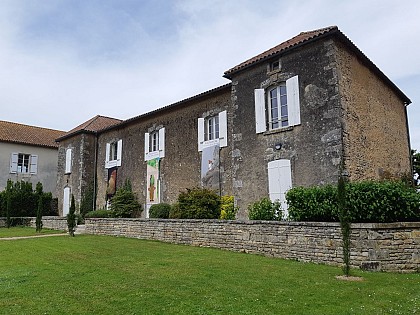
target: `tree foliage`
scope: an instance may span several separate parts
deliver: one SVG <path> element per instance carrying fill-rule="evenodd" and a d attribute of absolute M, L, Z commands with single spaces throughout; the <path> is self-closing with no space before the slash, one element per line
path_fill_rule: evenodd
<path fill-rule="evenodd" d="M 38 198 L 38 204 L 36 216 L 36 230 L 37 232 L 41 232 L 43 224 L 42 222 L 43 208 L 43 187 L 41 183 L 37 183 L 36 188 L 36 194 Z"/>
<path fill-rule="evenodd" d="M 278 221 L 282 219 L 282 211 L 280 202 L 276 201 L 272 202 L 269 198 L 265 197 L 260 200 L 255 202 L 248 207 L 248 216 L 250 220 L 274 220 Z"/>
<path fill-rule="evenodd" d="M 111 201 L 111 216 L 114 217 L 124 218 L 135 217 L 139 217 L 142 211 L 142 208 L 135 195 L 132 190 L 131 182 L 127 179 L 123 187 L 117 190 Z"/>
<path fill-rule="evenodd" d="M 171 218 L 188 219 L 218 219 L 220 216 L 220 208 L 221 200 L 219 195 L 214 191 L 204 188 L 197 188 L 188 189 L 178 195 L 177 203 L 172 206 L 169 217 Z"/>
<path fill-rule="evenodd" d="M 72 194 L 70 207 L 69 212 L 66 217 L 67 218 L 67 222 L 68 230 L 70 236 L 74 237 L 74 235 L 77 223 L 76 220 L 76 211 L 74 195 Z"/>

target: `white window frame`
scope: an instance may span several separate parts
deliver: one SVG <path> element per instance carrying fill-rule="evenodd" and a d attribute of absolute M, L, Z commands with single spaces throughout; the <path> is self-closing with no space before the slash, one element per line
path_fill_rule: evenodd
<path fill-rule="evenodd" d="M 265 95 L 266 91 L 263 89 L 256 89 L 254 92 L 255 99 L 256 133 L 261 133 L 270 130 L 275 130 L 297 125 L 301 124 L 300 114 L 299 85 L 298 76 L 294 76 L 285 81 L 286 82 L 268 90 L 267 91 L 267 96 Z M 279 126 L 273 127 L 273 123 L 270 93 L 271 91 L 275 91 L 278 102 L 281 96 L 280 93 L 281 86 L 286 86 L 286 97 L 287 115 L 283 115 L 283 120 L 279 116 Z M 287 125 L 282 126 L 282 120 L 284 123 L 287 119 Z M 281 117 L 281 108 L 278 108 L 278 113 Z"/>
<path fill-rule="evenodd" d="M 122 164 L 122 139 L 121 139 L 117 141 L 113 141 L 106 144 L 106 151 L 105 168 L 110 168 L 123 165 Z"/>
<path fill-rule="evenodd" d="M 145 133 L 144 140 L 145 157 L 145 161 L 147 161 L 156 158 L 161 158 L 165 157 L 165 128 L 163 127 L 161 128 L 153 131 L 149 133 Z"/>
<path fill-rule="evenodd" d="M 10 163 L 10 173 L 13 174 L 30 174 L 32 175 L 37 174 L 38 164 L 38 155 L 33 155 L 25 153 L 19 153 L 15 152 L 11 154 Z"/>
<path fill-rule="evenodd" d="M 203 118 L 198 118 L 198 151 L 202 151 L 204 148 L 219 144 L 220 147 L 227 147 L 227 110 L 220 112 L 216 115 Z"/>
<path fill-rule="evenodd" d="M 71 148 L 67 148 L 66 151 L 65 168 L 65 174 L 69 174 L 71 173 L 72 165 L 72 150 Z"/>

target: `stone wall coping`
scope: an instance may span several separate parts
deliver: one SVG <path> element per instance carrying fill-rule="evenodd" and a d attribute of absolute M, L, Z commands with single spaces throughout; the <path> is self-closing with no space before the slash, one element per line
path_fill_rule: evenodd
<path fill-rule="evenodd" d="M 196 223 L 215 223 L 253 225 L 283 225 L 295 226 L 328 227 L 340 227 L 340 222 L 315 222 L 303 221 L 299 222 L 295 221 L 276 221 L 254 220 L 244 221 L 246 220 L 230 220 L 208 219 L 159 219 L 151 218 L 147 219 L 143 218 L 87 218 L 86 221 L 92 220 L 93 222 L 106 220 L 107 221 L 129 221 L 148 222 L 152 221 L 161 222 Z M 350 228 L 359 229 L 389 229 L 420 228 L 420 222 L 395 222 L 393 223 L 352 223 Z"/>

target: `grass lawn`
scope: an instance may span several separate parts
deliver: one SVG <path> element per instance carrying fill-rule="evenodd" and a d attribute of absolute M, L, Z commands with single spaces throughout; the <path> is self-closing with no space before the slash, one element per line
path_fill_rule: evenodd
<path fill-rule="evenodd" d="M 339 281 L 334 276 L 341 274 L 340 268 L 284 260 L 207 248 L 202 248 L 123 238 L 81 235 L 73 238 L 68 236 L 7 241 L 0 241 L 0 314 L 305 314 L 420 314 L 420 274 L 365 273 L 355 270 L 354 275 L 363 276 L 364 282 Z"/>
<path fill-rule="evenodd" d="M 33 236 L 49 234 L 66 233 L 63 231 L 48 229 L 43 228 L 40 233 L 36 232 L 36 231 L 35 227 L 26 227 L 19 226 L 15 227 L 5 228 L 0 228 L 0 238 L 13 237 L 29 236 Z"/>

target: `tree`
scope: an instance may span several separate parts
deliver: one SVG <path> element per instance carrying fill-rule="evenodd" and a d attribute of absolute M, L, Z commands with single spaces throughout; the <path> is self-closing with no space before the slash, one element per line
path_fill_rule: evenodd
<path fill-rule="evenodd" d="M 43 224 L 42 221 L 42 216 L 44 204 L 43 199 L 43 188 L 42 183 L 38 182 L 36 186 L 36 195 L 38 198 L 38 204 L 36 218 L 36 232 L 41 232 Z"/>
<path fill-rule="evenodd" d="M 414 184 L 415 186 L 419 186 L 420 184 L 420 152 L 417 152 L 417 150 L 411 150 L 412 157 L 412 161 L 414 178 Z"/>
<path fill-rule="evenodd" d="M 126 217 L 126 218 L 140 216 L 142 208 L 132 190 L 131 182 L 127 179 L 123 187 L 117 190 L 116 194 L 113 197 L 111 203 L 111 212 L 113 217 L 117 217 L 121 218 Z"/>
<path fill-rule="evenodd" d="M 337 194 L 339 213 L 340 223 L 342 234 L 342 238 L 343 244 L 342 248 L 343 252 L 343 260 L 344 264 L 343 269 L 345 276 L 350 276 L 350 240 L 351 230 L 350 215 L 349 210 L 346 203 L 346 191 L 347 175 L 342 173 L 338 180 Z"/>
<path fill-rule="evenodd" d="M 76 228 L 76 223 L 75 204 L 74 196 L 72 193 L 71 203 L 70 207 L 69 212 L 67 215 L 67 223 L 69 234 L 70 236 L 74 237 L 74 233 Z"/>

